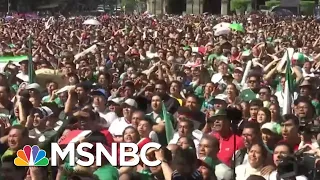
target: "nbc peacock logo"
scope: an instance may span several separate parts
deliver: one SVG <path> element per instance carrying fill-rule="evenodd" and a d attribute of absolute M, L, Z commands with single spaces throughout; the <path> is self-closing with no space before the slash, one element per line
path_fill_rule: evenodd
<path fill-rule="evenodd" d="M 39 146 L 35 145 L 31 147 L 30 145 L 26 145 L 22 150 L 18 150 L 17 152 L 17 156 L 14 160 L 14 164 L 17 166 L 48 166 L 49 162 L 49 160 L 46 156 L 46 152 L 38 147 Z"/>

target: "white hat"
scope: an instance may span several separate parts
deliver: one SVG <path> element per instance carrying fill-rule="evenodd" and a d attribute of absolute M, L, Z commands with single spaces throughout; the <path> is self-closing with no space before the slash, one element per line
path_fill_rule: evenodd
<path fill-rule="evenodd" d="M 41 106 L 43 107 L 36 108 L 40 110 L 44 117 L 48 117 L 54 114 L 53 113 L 53 112 L 49 107 L 45 106 Z"/>
<path fill-rule="evenodd" d="M 277 134 L 277 129 L 274 123 L 269 122 L 264 124 L 263 124 L 261 128 L 261 130 L 266 129 L 272 132 L 273 133 Z"/>
<path fill-rule="evenodd" d="M 120 105 L 122 100 L 119 98 L 114 98 L 110 99 L 107 101 L 115 103 L 116 104 Z"/>
<path fill-rule="evenodd" d="M 126 99 L 124 103 L 125 104 L 129 105 L 129 106 L 137 108 L 138 107 L 137 103 L 134 99 L 128 98 L 130 99 Z"/>
<path fill-rule="evenodd" d="M 41 86 L 37 83 L 30 83 L 32 84 L 28 84 L 25 88 L 27 90 L 35 89 L 39 91 L 41 91 Z"/>
<path fill-rule="evenodd" d="M 69 86 L 65 86 L 57 91 L 56 94 L 58 94 L 68 91 L 74 87 L 76 86 L 72 85 L 67 85 Z"/>
<path fill-rule="evenodd" d="M 217 59 L 219 60 L 219 64 L 223 63 L 228 64 L 228 58 L 225 56 L 221 56 Z"/>
<path fill-rule="evenodd" d="M 243 68 L 239 67 L 236 67 L 235 70 L 239 70 L 239 71 L 243 72 Z"/>
<path fill-rule="evenodd" d="M 227 97 L 227 95 L 223 94 L 218 94 L 217 97 L 216 95 L 214 99 L 218 99 L 221 100 L 226 101 Z"/>

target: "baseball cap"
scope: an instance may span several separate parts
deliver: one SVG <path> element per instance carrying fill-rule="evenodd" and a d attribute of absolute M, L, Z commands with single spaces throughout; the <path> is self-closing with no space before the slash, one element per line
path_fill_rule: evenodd
<path fill-rule="evenodd" d="M 210 101 L 209 104 L 213 104 L 212 105 L 216 104 L 227 105 L 226 98 L 227 98 L 226 95 L 222 94 L 218 94 L 215 98 Z"/>
<path fill-rule="evenodd" d="M 223 63 L 228 65 L 228 58 L 224 56 L 220 56 L 217 60 L 218 60 L 218 65 L 222 64 Z"/>
<path fill-rule="evenodd" d="M 119 105 L 121 104 L 121 99 L 119 98 L 113 98 L 108 100 L 109 103 L 113 103 Z"/>
<path fill-rule="evenodd" d="M 19 62 L 20 66 L 22 64 L 28 64 L 28 59 L 26 59 Z"/>
<path fill-rule="evenodd" d="M 235 70 L 243 72 L 243 68 L 239 67 L 236 67 L 234 71 L 237 71 Z"/>
<path fill-rule="evenodd" d="M 45 106 L 41 106 L 43 107 L 34 108 L 39 111 L 36 112 L 40 112 L 43 117 L 43 118 L 48 117 L 54 114 L 53 113 L 53 112 L 49 107 Z"/>
<path fill-rule="evenodd" d="M 311 81 L 305 80 L 298 86 L 300 87 L 307 86 L 311 86 L 313 85 L 309 82 Z"/>
<path fill-rule="evenodd" d="M 106 91 L 105 90 L 100 88 L 101 89 L 97 89 L 91 92 L 90 94 L 94 96 L 94 95 L 99 96 L 105 96 L 103 97 L 107 98 Z"/>
<path fill-rule="evenodd" d="M 129 106 L 137 108 L 138 107 L 137 103 L 134 99 L 128 98 L 130 99 L 126 99 L 123 104 L 129 105 Z"/>
<path fill-rule="evenodd" d="M 217 110 L 213 116 L 209 117 L 208 121 L 212 121 L 211 122 L 216 120 L 220 117 L 222 119 L 227 119 L 227 114 L 226 109 L 220 109 L 218 110 Z"/>
<path fill-rule="evenodd" d="M 41 86 L 37 83 L 32 83 L 27 85 L 26 85 L 25 89 L 29 90 L 34 89 L 40 91 L 41 91 Z"/>
<path fill-rule="evenodd" d="M 261 128 L 261 131 L 263 131 L 267 130 L 268 132 L 268 130 L 272 132 L 273 133 L 277 134 L 278 133 L 276 125 L 273 123 L 270 122 L 263 124 Z"/>

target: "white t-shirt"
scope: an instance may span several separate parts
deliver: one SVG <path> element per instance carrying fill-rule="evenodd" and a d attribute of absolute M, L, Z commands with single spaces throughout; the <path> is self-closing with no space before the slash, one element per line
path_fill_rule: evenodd
<path fill-rule="evenodd" d="M 284 98 L 285 96 L 283 91 L 278 91 L 275 93 L 275 97 L 276 96 L 279 103 L 279 106 L 282 108 L 284 104 Z M 298 95 L 295 91 L 293 95 L 293 100 L 297 99 Z"/>
<path fill-rule="evenodd" d="M 212 82 L 215 83 L 220 83 L 218 84 L 223 83 L 224 83 L 223 79 L 221 78 L 223 78 L 221 73 L 217 73 L 213 75 L 211 79 Z"/>
<path fill-rule="evenodd" d="M 270 174 L 269 179 L 266 180 L 277 180 L 277 171 L 274 171 Z M 307 177 L 303 176 L 296 176 L 296 180 L 307 180 Z M 282 178 L 281 180 L 283 180 Z"/>
<path fill-rule="evenodd" d="M 114 120 L 118 119 L 119 118 L 115 112 L 99 112 L 99 114 L 100 118 L 104 120 L 106 122 L 102 122 L 102 123 L 106 128 L 110 127 L 110 126 Z"/>
<path fill-rule="evenodd" d="M 262 176 L 260 170 L 261 169 L 256 169 L 251 167 L 249 163 L 245 164 L 244 164 L 237 166 L 235 170 L 236 174 L 236 180 L 245 180 L 251 175 L 256 175 L 261 176 L 265 178 L 267 180 L 269 179 L 269 176 L 268 175 Z"/>
<path fill-rule="evenodd" d="M 24 74 L 21 72 L 17 74 L 16 77 L 26 82 L 30 81 L 29 80 L 29 78 L 28 74 Z"/>
<path fill-rule="evenodd" d="M 108 130 L 109 130 L 110 133 L 114 136 L 121 136 L 126 127 L 131 126 L 133 125 L 131 124 L 130 124 L 126 121 L 124 117 L 120 117 L 122 118 L 119 118 L 113 121 L 110 126 Z"/>

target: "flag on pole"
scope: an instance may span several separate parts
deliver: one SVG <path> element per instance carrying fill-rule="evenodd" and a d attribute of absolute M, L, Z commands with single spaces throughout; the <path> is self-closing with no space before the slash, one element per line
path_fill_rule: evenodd
<path fill-rule="evenodd" d="M 291 108 L 293 97 L 293 78 L 291 68 L 291 60 L 289 56 L 289 52 L 287 50 L 287 60 L 285 76 L 286 80 L 285 82 L 284 93 L 284 103 L 282 113 L 283 115 L 292 113 Z"/>
<path fill-rule="evenodd" d="M 31 36 L 29 36 L 28 41 L 28 51 L 29 49 L 28 56 L 28 71 L 29 83 L 34 83 L 35 81 L 35 71 L 33 66 L 32 55 L 32 43 Z"/>
<path fill-rule="evenodd" d="M 168 144 L 169 142 L 173 137 L 174 133 L 174 130 L 172 122 L 170 117 L 165 106 L 163 102 L 162 103 L 162 113 L 163 119 L 165 123 L 165 130 L 167 142 Z"/>

